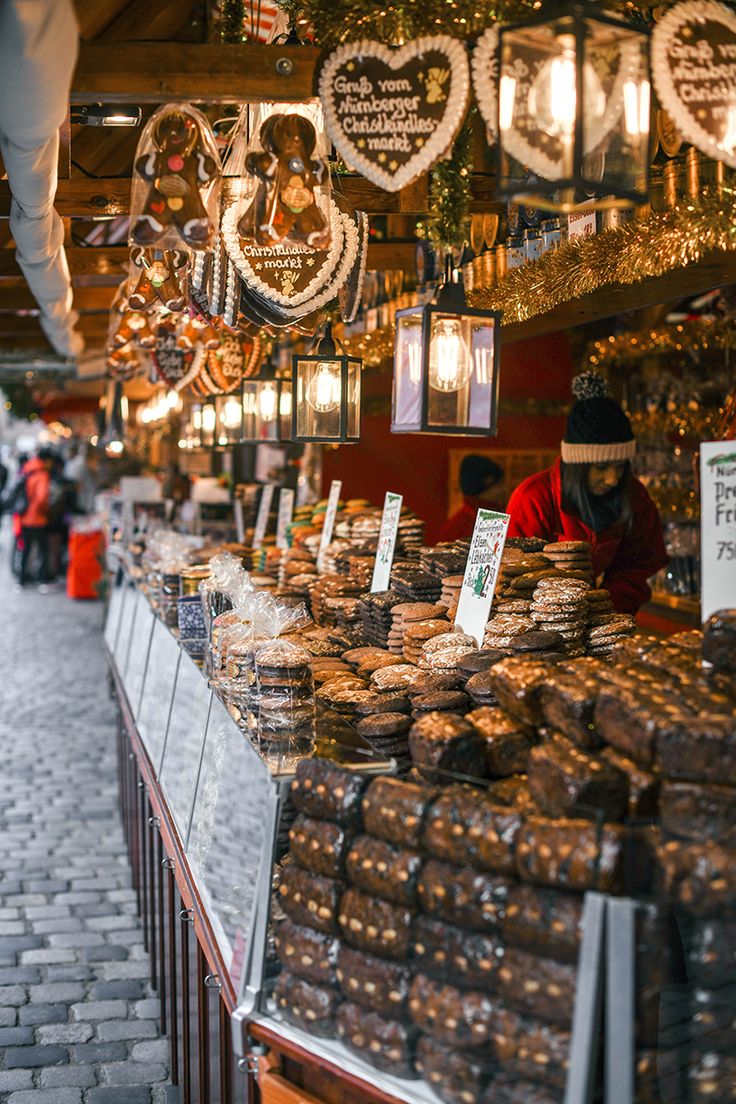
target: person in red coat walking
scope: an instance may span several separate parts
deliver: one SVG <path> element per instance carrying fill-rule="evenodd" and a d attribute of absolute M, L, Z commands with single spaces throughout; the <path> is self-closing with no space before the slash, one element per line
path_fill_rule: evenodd
<path fill-rule="evenodd" d="M 586 372 L 573 380 L 573 393 L 577 400 L 570 411 L 560 457 L 551 468 L 526 478 L 513 492 L 507 508 L 511 517 L 508 536 L 543 537 L 547 542 L 584 541 L 591 543 L 595 575 L 610 592 L 616 611 L 634 614 L 652 595 L 647 580 L 668 563 L 659 511 L 642 483 L 632 475 L 631 463 L 637 446 L 628 417 L 617 403 L 609 397 L 606 381 L 595 372 Z"/>
<path fill-rule="evenodd" d="M 25 486 L 26 508 L 20 516 L 22 549 L 19 585 L 24 586 L 28 580 L 28 567 L 31 550 L 34 544 L 38 547 L 40 560 L 40 580 L 43 586 L 50 580 L 49 559 L 49 543 L 50 461 L 42 453 L 26 462 L 22 469 L 22 476 Z"/>

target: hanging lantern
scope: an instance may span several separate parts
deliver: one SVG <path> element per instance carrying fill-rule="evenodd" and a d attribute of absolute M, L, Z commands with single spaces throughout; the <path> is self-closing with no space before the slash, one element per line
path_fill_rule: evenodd
<path fill-rule="evenodd" d="M 238 443 L 242 436 L 243 408 L 240 398 L 237 394 L 215 396 L 214 402 L 216 422 L 214 436 L 214 447 L 221 450 Z"/>
<path fill-rule="evenodd" d="M 354 443 L 360 439 L 361 379 L 362 360 L 338 352 L 329 322 L 314 355 L 294 355 L 293 360 L 292 402 L 292 440 L 303 442 Z"/>
<path fill-rule="evenodd" d="M 498 191 L 505 197 L 546 209 L 567 210 L 593 195 L 604 201 L 598 206 L 629 206 L 646 201 L 648 194 L 650 102 L 647 30 L 599 9 L 591 0 L 555 4 L 550 14 L 528 22 L 499 29 L 498 136 Z"/>
<path fill-rule="evenodd" d="M 291 440 L 292 414 L 292 379 L 277 379 L 275 363 L 272 358 L 261 366 L 258 376 L 252 379 L 244 380 L 242 386 L 242 433 L 239 441 L 246 443 L 269 443 L 276 444 Z"/>
<path fill-rule="evenodd" d="M 500 314 L 467 307 L 462 282 L 451 282 L 449 269 L 433 303 L 397 311 L 391 431 L 395 433 L 426 433 L 489 436 L 496 434 Z"/>
<path fill-rule="evenodd" d="M 217 413 L 214 400 L 201 403 L 193 403 L 189 412 L 189 417 L 182 432 L 182 436 L 179 441 L 179 447 L 188 450 L 212 449 L 216 447 Z"/>

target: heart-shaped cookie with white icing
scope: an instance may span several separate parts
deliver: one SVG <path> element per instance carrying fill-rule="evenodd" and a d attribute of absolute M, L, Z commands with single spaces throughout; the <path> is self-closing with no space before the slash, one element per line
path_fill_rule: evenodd
<path fill-rule="evenodd" d="M 448 36 L 425 36 L 396 49 L 368 39 L 343 45 L 330 54 L 320 69 L 319 88 L 327 132 L 344 160 L 373 183 L 390 192 L 397 192 L 427 171 L 448 150 L 463 121 L 469 97 L 469 70 L 465 45 Z"/>

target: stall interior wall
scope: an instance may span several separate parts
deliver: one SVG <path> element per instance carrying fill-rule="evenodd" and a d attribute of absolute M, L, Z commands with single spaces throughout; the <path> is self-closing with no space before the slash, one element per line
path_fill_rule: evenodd
<path fill-rule="evenodd" d="M 526 399 L 558 405 L 569 402 L 573 362 L 567 335 L 560 333 L 511 345 L 501 351 L 499 433 L 493 438 L 456 437 L 409 434 L 391 434 L 386 402 L 390 404 L 391 370 L 366 369 L 363 374 L 364 404 L 360 444 L 325 449 L 322 487 L 326 491 L 332 479 L 342 479 L 344 497 L 366 498 L 377 504 L 382 503 L 386 489 L 403 494 L 405 504 L 427 521 L 426 538 L 429 542 L 436 540 L 441 526 L 448 514 L 449 492 L 450 451 L 459 448 L 492 454 L 496 450 L 557 450 L 564 431 L 564 417 L 558 414 L 504 413 L 504 402 L 510 402 L 515 411 Z"/>

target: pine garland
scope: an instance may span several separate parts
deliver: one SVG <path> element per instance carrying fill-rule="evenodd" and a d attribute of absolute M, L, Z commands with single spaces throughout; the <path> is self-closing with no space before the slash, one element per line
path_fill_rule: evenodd
<path fill-rule="evenodd" d="M 225 44 L 235 44 L 245 42 L 244 27 L 244 0 L 220 0 L 220 39 Z"/>
<path fill-rule="evenodd" d="M 473 116 L 475 109 L 471 109 L 456 138 L 449 158 L 437 162 L 431 171 L 429 197 L 429 215 L 425 222 L 418 224 L 418 235 L 427 238 L 436 250 L 443 251 L 460 248 L 468 240 L 470 216 L 470 193 L 473 146 Z"/>

